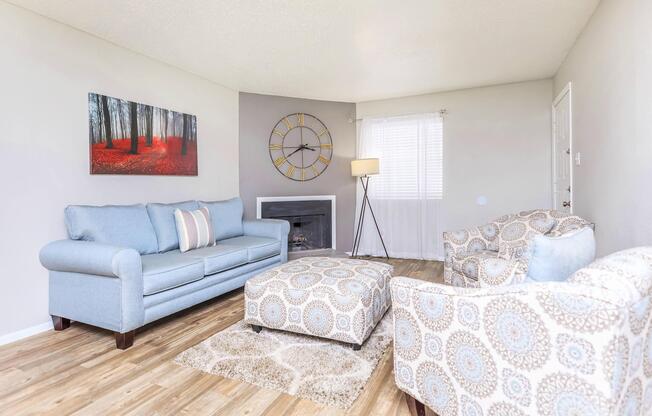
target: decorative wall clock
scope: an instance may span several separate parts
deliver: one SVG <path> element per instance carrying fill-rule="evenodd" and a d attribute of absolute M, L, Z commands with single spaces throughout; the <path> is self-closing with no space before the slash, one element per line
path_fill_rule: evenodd
<path fill-rule="evenodd" d="M 273 127 L 269 140 L 269 152 L 271 160 L 278 171 L 288 178 L 297 181 L 306 181 L 314 179 L 323 173 L 331 162 L 333 154 L 333 145 L 330 133 L 326 126 L 317 118 L 309 114 L 301 113 L 294 113 L 283 118 Z"/>

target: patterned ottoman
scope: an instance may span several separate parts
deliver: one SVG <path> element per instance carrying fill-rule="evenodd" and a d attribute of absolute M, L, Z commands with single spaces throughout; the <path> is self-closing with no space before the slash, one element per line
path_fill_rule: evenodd
<path fill-rule="evenodd" d="M 389 285 L 393 270 L 392 265 L 357 259 L 317 257 L 304 257 L 268 270 L 247 281 L 245 285 L 245 322 L 251 325 L 257 333 L 263 327 L 283 330 L 331 339 L 353 344 L 355 350 L 359 349 L 388 309 L 391 303 Z"/>

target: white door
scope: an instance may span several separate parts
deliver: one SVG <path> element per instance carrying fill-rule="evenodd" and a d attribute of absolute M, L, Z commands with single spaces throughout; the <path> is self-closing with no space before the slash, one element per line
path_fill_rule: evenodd
<path fill-rule="evenodd" d="M 553 120 L 553 176 L 552 180 L 553 190 L 553 203 L 554 209 L 565 212 L 571 213 L 573 208 L 572 169 L 572 157 L 573 153 L 572 144 L 572 101 L 571 84 L 569 83 L 554 101 L 552 114 Z"/>

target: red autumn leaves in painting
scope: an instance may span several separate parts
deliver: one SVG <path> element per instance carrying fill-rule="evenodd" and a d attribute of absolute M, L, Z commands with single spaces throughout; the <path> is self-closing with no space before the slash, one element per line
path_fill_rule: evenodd
<path fill-rule="evenodd" d="M 197 144 L 196 117 L 191 115 L 96 94 L 89 93 L 89 126 L 91 174 L 180 175 L 197 175 Z"/>

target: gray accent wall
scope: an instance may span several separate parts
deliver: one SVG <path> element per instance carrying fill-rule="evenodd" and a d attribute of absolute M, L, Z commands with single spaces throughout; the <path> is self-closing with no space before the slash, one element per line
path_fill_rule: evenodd
<path fill-rule="evenodd" d="M 355 204 L 355 180 L 350 173 L 350 161 L 355 158 L 356 147 L 355 112 L 355 104 L 351 103 L 322 101 L 246 93 L 239 93 L 239 137 L 240 161 L 239 165 L 240 195 L 244 202 L 245 218 L 252 219 L 256 217 L 256 196 L 336 195 L 336 227 L 338 251 L 349 251 L 352 245 Z M 293 181 L 277 171 L 270 159 L 268 148 L 269 137 L 273 127 L 285 116 L 297 112 L 308 113 L 320 119 L 330 131 L 333 142 L 333 156 L 332 161 L 324 173 L 313 180 L 302 182 Z"/>
<path fill-rule="evenodd" d="M 336 214 L 337 228 L 337 251 L 350 251 L 353 244 L 353 225 L 355 210 L 355 180 L 351 175 L 351 162 L 355 157 L 356 140 L 355 125 L 355 104 L 330 101 L 323 101 L 255 94 L 240 92 L 240 192 L 245 208 L 245 218 L 256 218 L 256 196 L 335 195 L 337 198 Z M 303 182 L 293 181 L 277 171 L 269 157 L 268 144 L 271 130 L 281 118 L 294 113 L 308 113 L 318 118 L 327 126 L 333 140 L 333 159 L 324 173 L 312 180 Z"/>

